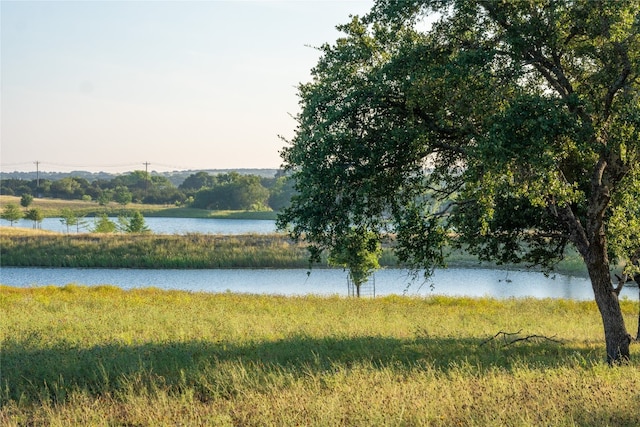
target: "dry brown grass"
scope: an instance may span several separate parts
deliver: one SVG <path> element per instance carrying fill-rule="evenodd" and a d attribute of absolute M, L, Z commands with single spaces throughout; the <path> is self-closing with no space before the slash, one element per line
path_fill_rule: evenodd
<path fill-rule="evenodd" d="M 35 198 L 29 208 L 37 208 L 43 211 L 46 216 L 59 216 L 62 209 L 67 208 L 80 212 L 91 212 L 105 210 L 122 209 L 122 206 L 112 203 L 107 206 L 100 206 L 96 201 L 69 200 L 45 198 Z M 154 205 L 146 204 L 133 203 L 125 205 L 127 210 L 137 210 L 144 211 L 166 209 L 165 205 Z M 20 197 L 4 195 L 0 195 L 0 210 L 7 204 L 12 203 L 20 206 Z"/>
<path fill-rule="evenodd" d="M 47 230 L 33 229 L 21 227 L 0 226 L 0 236 L 17 237 L 24 237 L 44 235 L 58 235 L 61 234 L 56 232 Z"/>

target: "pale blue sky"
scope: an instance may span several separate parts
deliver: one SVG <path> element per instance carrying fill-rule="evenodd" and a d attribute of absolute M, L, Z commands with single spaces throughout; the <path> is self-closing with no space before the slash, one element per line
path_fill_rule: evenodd
<path fill-rule="evenodd" d="M 230 168 L 274 168 L 280 166 L 279 150 L 284 146 L 278 135 L 292 137 L 296 122 L 289 116 L 298 113 L 297 84 L 310 79 L 310 72 L 320 53 L 310 47 L 333 41 L 340 36 L 334 26 L 349 21 L 349 14 L 365 14 L 372 7 L 373 0 L 195 1 L 1 1 L 0 5 L 1 21 L 1 132 L 0 151 L 2 172 L 35 170 L 35 160 L 40 162 L 40 170 L 53 171 L 85 170 L 115 172 L 144 169 L 143 162 L 150 161 L 150 170 Z"/>

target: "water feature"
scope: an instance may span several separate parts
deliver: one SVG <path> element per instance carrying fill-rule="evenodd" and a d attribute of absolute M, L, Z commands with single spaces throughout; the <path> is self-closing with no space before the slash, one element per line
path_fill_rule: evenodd
<path fill-rule="evenodd" d="M 210 292 L 223 292 L 228 291 L 246 293 L 291 295 L 315 294 L 320 295 L 347 295 L 346 273 L 339 269 L 313 269 L 309 275 L 305 269 L 252 269 L 174 270 L 96 269 L 3 267 L 0 271 L 0 283 L 18 287 L 49 285 L 60 286 L 71 283 L 90 285 L 110 284 L 126 289 L 146 287 L 180 290 Z M 413 281 L 408 271 L 400 269 L 383 269 L 375 273 L 376 296 L 392 294 L 418 296 L 443 295 L 458 296 L 508 298 L 512 297 L 561 298 L 580 300 L 593 300 L 589 279 L 559 275 L 547 277 L 540 273 L 525 271 L 514 271 L 483 269 L 452 268 L 444 270 L 437 270 L 432 278 L 425 283 L 421 277 Z M 638 289 L 634 287 L 624 287 L 621 297 L 638 300 Z"/>
<path fill-rule="evenodd" d="M 0 272 L 0 283 L 18 287 L 49 285 L 60 286 L 71 283 L 91 285 L 110 284 L 127 289 L 145 287 L 211 292 L 231 291 L 236 292 L 291 295 L 315 294 L 324 295 L 347 295 L 346 273 L 339 269 L 314 269 L 309 276 L 305 269 L 164 270 L 47 268 L 27 268 L 1 267 Z M 401 294 L 426 296 L 431 295 L 441 295 L 506 298 L 513 297 L 562 298 L 581 300 L 592 300 L 593 296 L 589 281 L 585 278 L 559 275 L 548 277 L 536 272 L 462 268 L 454 268 L 445 270 L 438 270 L 427 283 L 420 278 L 412 281 L 408 271 L 400 269 L 383 269 L 375 273 L 376 295 Z M 231 235 L 248 233 L 267 234 L 275 231 L 275 221 L 264 220 L 176 218 L 159 218 L 151 217 L 144 219 L 152 232 L 159 234 L 184 234 L 193 232 Z M 59 218 L 46 218 L 41 225 L 43 229 L 61 232 L 67 232 Z M 621 296 L 638 300 L 637 288 L 625 287 Z M 31 228 L 32 221 L 23 220 L 16 226 Z M 88 227 L 92 227 L 93 219 L 87 218 Z"/>
<path fill-rule="evenodd" d="M 158 234 L 184 234 L 188 233 L 219 234 L 225 234 L 229 235 L 253 233 L 258 234 L 266 234 L 276 232 L 275 220 L 220 219 L 208 218 L 173 218 L 149 217 L 145 219 L 145 223 L 152 232 Z M 45 218 L 41 224 L 41 229 L 46 230 L 60 232 L 67 232 L 67 227 L 62 222 L 60 218 Z M 87 232 L 94 228 L 94 218 L 84 218 L 83 225 L 79 227 L 79 232 Z M 32 228 L 33 221 L 23 219 L 13 224 L 17 227 Z M 73 233 L 77 232 L 77 227 L 69 227 L 69 232 Z"/>

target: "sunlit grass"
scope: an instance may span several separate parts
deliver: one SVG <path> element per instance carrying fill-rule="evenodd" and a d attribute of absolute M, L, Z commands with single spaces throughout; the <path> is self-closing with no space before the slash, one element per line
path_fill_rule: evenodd
<path fill-rule="evenodd" d="M 29 208 L 37 208 L 41 210 L 45 217 L 56 217 L 61 215 L 64 208 L 72 209 L 79 217 L 86 216 L 91 217 L 105 213 L 115 216 L 128 212 L 138 211 L 147 217 L 205 218 L 274 220 L 278 213 L 271 211 L 214 211 L 183 206 L 179 207 L 157 204 L 149 204 L 131 203 L 124 206 L 112 202 L 105 206 L 101 206 L 95 201 L 69 200 L 45 198 L 35 198 Z M 10 203 L 20 206 L 20 197 L 14 196 L 0 195 L 0 209 Z"/>
<path fill-rule="evenodd" d="M 296 243 L 283 234 L 226 236 L 194 233 L 183 235 L 162 235 L 148 234 L 140 235 L 118 234 L 64 234 L 12 227 L 0 227 L 0 264 L 4 266 L 131 268 L 183 268 L 187 269 L 208 268 L 309 268 L 309 254 L 304 243 Z M 455 251 L 447 262 L 450 267 L 495 268 L 492 264 L 478 262 L 474 257 Z M 576 254 L 570 254 L 556 270 L 560 273 L 581 276 L 585 275 L 585 265 Z M 401 267 L 391 249 L 384 246 L 380 265 L 388 268 Z M 317 267 L 326 267 L 328 262 L 324 259 Z M 501 268 L 515 268 L 518 266 L 501 266 Z"/>
<path fill-rule="evenodd" d="M 37 236 L 46 235 L 53 236 L 60 235 L 60 233 L 52 231 L 39 229 L 34 229 L 19 227 L 0 226 L 0 236 L 11 237 L 18 237 Z"/>
<path fill-rule="evenodd" d="M 125 291 L 111 286 L 93 287 L 73 286 L 24 289 L 0 287 L 2 353 L 0 425 L 435 425 L 440 426 L 529 425 L 637 425 L 640 421 L 637 402 L 640 373 L 637 347 L 633 345 L 631 365 L 611 368 L 605 364 L 601 322 L 595 303 L 559 300 L 383 297 L 375 299 L 362 299 L 195 293 L 149 289 Z M 489 339 L 500 331 L 521 333 L 517 336 L 544 335 L 555 340 L 531 339 L 508 345 L 501 339 Z M 637 304 L 623 300 L 622 307 L 630 331 L 637 326 Z"/>
<path fill-rule="evenodd" d="M 309 264 L 307 251 L 304 245 L 293 242 L 282 234 L 260 235 L 244 235 L 230 236 L 206 234 L 168 235 L 142 234 L 69 234 L 18 232 L 12 230 L 5 233 L 6 226 L 0 230 L 0 244 L 2 255 L 0 262 L 3 266 L 44 267 L 115 268 L 198 269 L 207 268 L 306 268 Z"/>
<path fill-rule="evenodd" d="M 150 212 L 146 216 L 161 217 L 194 218 L 215 219 L 237 219 L 260 220 L 275 220 L 277 216 L 277 212 L 271 211 L 252 211 L 238 210 L 240 211 L 224 210 L 213 211 L 209 210 L 187 207 L 179 207 L 175 208 L 167 208 Z"/>
<path fill-rule="evenodd" d="M 63 209 L 68 208 L 72 210 L 79 216 L 93 216 L 104 213 L 111 215 L 117 215 L 129 211 L 139 211 L 147 213 L 168 208 L 164 205 L 153 205 L 134 203 L 123 206 L 115 203 L 111 203 L 105 206 L 101 206 L 95 201 L 69 200 L 45 198 L 34 198 L 29 208 L 36 208 L 40 209 L 45 217 L 56 217 L 61 215 Z M 20 197 L 14 196 L 0 195 L 0 208 L 10 203 L 20 206 Z"/>

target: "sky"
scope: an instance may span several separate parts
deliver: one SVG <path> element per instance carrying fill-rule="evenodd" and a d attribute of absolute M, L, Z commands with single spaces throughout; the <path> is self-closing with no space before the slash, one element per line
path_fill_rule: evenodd
<path fill-rule="evenodd" d="M 296 124 L 294 117 L 299 111 L 297 85 L 311 79 L 310 71 L 320 57 L 316 48 L 341 36 L 334 26 L 350 21 L 349 15 L 362 15 L 369 11 L 374 0 L 323 0 L 95 1 L 21 1 L 0 0 L 0 171 L 102 171 L 115 173 L 135 170 L 164 171 L 201 169 L 276 168 L 281 165 L 279 151 L 287 144 L 279 137 L 292 138 Z"/>

